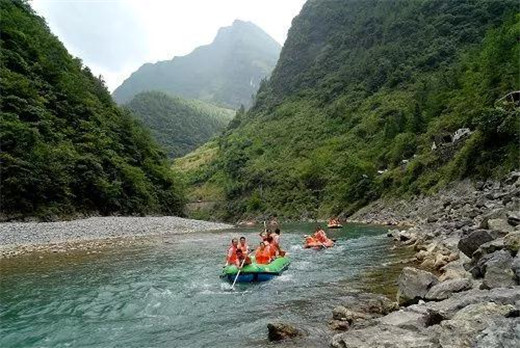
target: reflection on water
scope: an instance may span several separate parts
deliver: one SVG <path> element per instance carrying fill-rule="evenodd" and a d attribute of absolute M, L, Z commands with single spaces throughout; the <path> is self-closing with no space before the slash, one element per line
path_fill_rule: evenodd
<path fill-rule="evenodd" d="M 285 346 L 327 346 L 331 333 L 326 325 L 338 300 L 352 290 L 366 290 L 395 295 L 395 279 L 403 265 L 393 262 L 407 256 L 404 249 L 392 249 L 392 241 L 384 236 L 385 228 L 349 224 L 341 230 L 330 231 L 329 236 L 338 240 L 335 248 L 319 251 L 302 249 L 302 236 L 312 231 L 314 225 L 302 223 L 283 225 L 282 240 L 284 248 L 290 252 L 292 264 L 284 274 L 269 282 L 254 284 L 237 284 L 235 291 L 218 277 L 222 267 L 227 245 L 232 237 L 245 235 L 253 246 L 258 239 L 257 230 L 248 228 L 225 232 L 169 236 L 159 246 L 135 246 L 123 249 L 109 249 L 99 254 L 47 255 L 42 258 L 31 256 L 1 262 L 0 307 L 0 347 L 226 347 L 239 345 L 257 347 L 268 346 L 266 326 L 268 322 L 281 321 L 293 323 L 307 331 L 308 335 L 303 341 L 285 342 Z"/>

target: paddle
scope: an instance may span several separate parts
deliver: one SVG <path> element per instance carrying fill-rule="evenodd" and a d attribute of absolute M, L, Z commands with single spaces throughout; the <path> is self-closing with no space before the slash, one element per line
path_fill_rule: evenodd
<path fill-rule="evenodd" d="M 238 276 L 239 276 L 243 266 L 244 266 L 244 264 L 248 256 L 247 254 L 246 254 L 243 261 L 242 262 L 240 266 L 236 276 L 232 284 L 231 290 L 234 290 L 234 287 L 238 278 Z"/>

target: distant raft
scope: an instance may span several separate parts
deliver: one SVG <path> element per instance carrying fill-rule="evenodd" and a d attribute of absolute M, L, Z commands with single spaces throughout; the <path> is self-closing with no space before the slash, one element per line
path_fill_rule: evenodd
<path fill-rule="evenodd" d="M 342 224 L 336 223 L 334 224 L 329 224 L 326 226 L 330 229 L 341 228 L 344 226 Z"/>
<path fill-rule="evenodd" d="M 253 256 L 251 258 L 253 262 L 249 265 L 243 267 L 238 277 L 237 282 L 241 283 L 245 283 L 266 281 L 282 274 L 290 265 L 290 259 L 287 257 L 279 257 L 270 263 L 268 264 L 256 264 Z M 239 269 L 234 265 L 229 265 L 224 268 L 220 277 L 227 280 L 232 283 L 235 279 Z"/>

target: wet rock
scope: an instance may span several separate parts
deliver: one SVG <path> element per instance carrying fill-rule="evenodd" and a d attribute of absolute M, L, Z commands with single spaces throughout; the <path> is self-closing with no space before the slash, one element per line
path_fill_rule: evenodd
<path fill-rule="evenodd" d="M 360 312 L 354 311 L 351 310 L 343 306 L 338 306 L 333 309 L 333 319 L 337 320 L 346 321 L 350 323 L 351 325 L 354 321 L 359 320 L 365 320 L 370 317 L 369 316 Z"/>
<path fill-rule="evenodd" d="M 329 322 L 329 326 L 332 330 L 337 331 L 347 331 L 350 327 L 350 325 L 348 321 L 338 320 L 332 320 Z"/>
<path fill-rule="evenodd" d="M 271 341 L 279 341 L 284 339 L 297 337 L 303 335 L 302 331 L 293 326 L 289 324 L 283 323 L 270 323 L 267 325 L 268 331 L 268 339 Z"/>
<path fill-rule="evenodd" d="M 493 253 L 490 258 L 485 265 L 485 269 L 483 285 L 486 288 L 490 288 L 509 287 L 515 285 L 514 279 L 515 275 L 512 269 L 512 265 L 513 259 L 510 254 L 510 253 L 504 250 L 500 250 Z"/>
<path fill-rule="evenodd" d="M 385 296 L 368 293 L 356 293 L 342 298 L 341 305 L 336 307 L 333 312 L 333 317 L 334 319 L 354 321 L 354 320 L 372 318 L 387 314 L 397 309 L 398 307 L 397 303 L 392 301 Z"/>
<path fill-rule="evenodd" d="M 407 305 L 415 303 L 424 298 L 430 288 L 438 283 L 438 280 L 436 276 L 429 272 L 409 267 L 405 267 L 398 278 L 398 287 L 397 300 L 400 305 Z"/>
<path fill-rule="evenodd" d="M 482 230 L 477 230 L 460 239 L 458 246 L 459 250 L 461 251 L 469 257 L 472 257 L 473 254 L 481 245 L 494 239 L 488 231 Z"/>
<path fill-rule="evenodd" d="M 425 299 L 429 300 L 433 300 L 437 301 L 446 299 L 454 293 L 463 291 L 471 289 L 471 281 L 465 277 L 461 279 L 454 279 L 445 281 L 437 284 L 432 287 L 425 296 Z"/>

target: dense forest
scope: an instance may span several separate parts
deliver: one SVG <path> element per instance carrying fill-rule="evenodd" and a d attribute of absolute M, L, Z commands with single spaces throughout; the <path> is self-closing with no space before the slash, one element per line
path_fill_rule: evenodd
<path fill-rule="evenodd" d="M 156 90 L 191 99 L 197 99 L 228 108 L 237 109 L 242 105 L 249 106 L 262 80 L 270 74 L 276 63 L 281 49 L 279 44 L 261 29 L 252 23 L 237 20 L 229 27 L 221 28 L 211 44 L 199 47 L 186 56 L 175 57 L 171 60 L 158 62 L 154 64 L 149 63 L 142 66 L 118 87 L 113 93 L 114 100 L 120 103 L 126 103 L 139 92 Z"/>
<path fill-rule="evenodd" d="M 151 130 L 152 134 L 159 144 L 163 146 L 171 158 L 180 157 L 195 149 L 225 129 L 235 112 L 231 110 L 217 107 L 197 100 L 188 100 L 180 97 L 170 96 L 161 92 L 144 92 L 137 95 L 125 106 Z"/>
<path fill-rule="evenodd" d="M 143 127 L 126 111 L 118 107 L 112 100 L 102 80 L 93 76 L 80 60 L 71 56 L 49 29 L 43 19 L 35 14 L 25 0 L 1 0 L 0 43 L 2 48 L 0 77 L 1 197 L 2 219 L 30 216 L 49 219 L 86 214 L 181 214 L 184 204 L 183 193 L 178 181 L 170 171 L 166 156 Z"/>
<path fill-rule="evenodd" d="M 330 214 L 348 214 L 378 197 L 429 194 L 452 181 L 465 178 L 480 179 L 501 176 L 519 166 L 519 108 L 501 97 L 519 88 L 520 16 L 517 1 L 462 0 L 458 1 L 443 0 L 397 1 L 373 0 L 361 1 L 309 0 L 295 19 L 272 76 L 260 88 L 253 107 L 247 112 L 239 112 L 224 135 L 212 143 L 212 153 L 194 166 L 189 163 L 196 155 L 177 161 L 177 168 L 188 175 L 192 193 L 200 199 L 219 200 L 212 216 L 229 220 L 275 212 L 287 218 L 324 217 Z"/>

